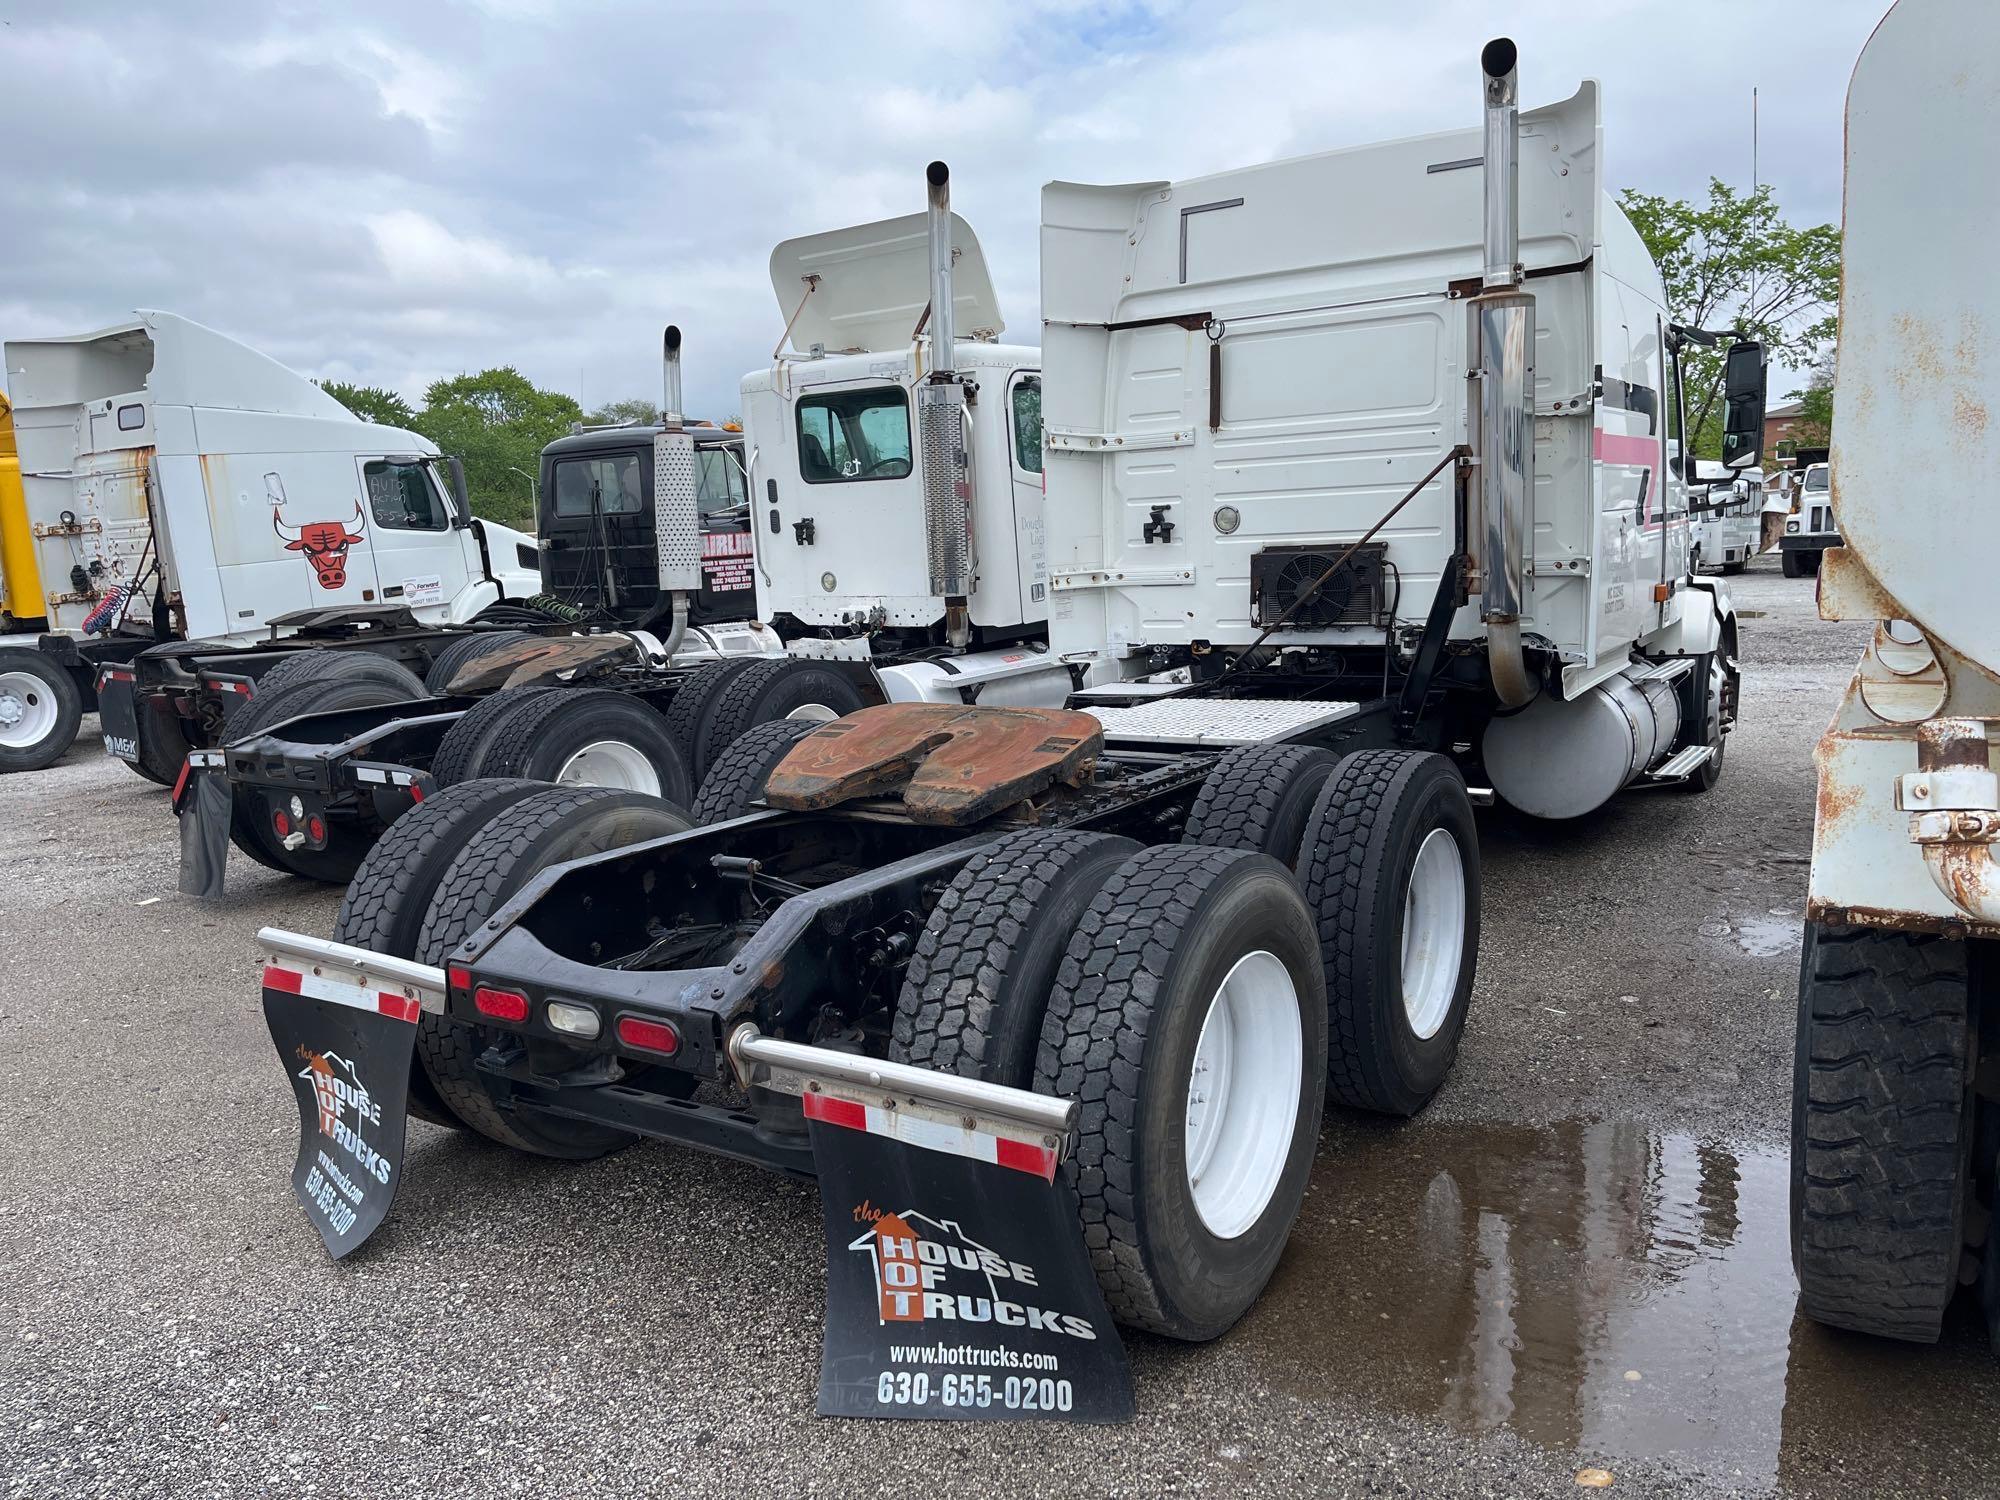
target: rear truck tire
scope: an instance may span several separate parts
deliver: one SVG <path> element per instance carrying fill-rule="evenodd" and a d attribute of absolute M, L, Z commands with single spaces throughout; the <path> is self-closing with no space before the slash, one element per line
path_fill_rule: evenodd
<path fill-rule="evenodd" d="M 1719 569 L 1724 576 L 1739 576 L 1746 572 L 1748 565 L 1746 559 L 1733 562 L 1724 562 Z"/>
<path fill-rule="evenodd" d="M 1714 754 L 1687 776 L 1679 785 L 1678 790 L 1687 795 L 1700 795 L 1708 792 L 1718 783 L 1723 770 L 1726 737 L 1721 728 L 1724 681 L 1724 669 L 1720 656 L 1721 642 L 1718 642 L 1718 655 L 1711 661 L 1708 684 L 1701 701 L 1701 742 L 1712 745 Z"/>
<path fill-rule="evenodd" d="M 1328 1092 L 1335 1103 L 1408 1118 L 1420 1111 L 1441 1087 L 1452 1066 L 1469 1007 L 1479 939 L 1480 879 L 1477 835 L 1470 801 L 1455 765 L 1439 753 L 1367 749 L 1344 758 L 1321 792 L 1304 836 L 1299 873 L 1315 917 L 1329 1001 Z"/>
<path fill-rule="evenodd" d="M 914 948 L 894 1013 L 889 1059 L 1023 1089 L 1031 1087 L 1048 998 L 1071 938 L 1083 914 L 1116 869 L 1142 847 L 1133 839 L 1093 832 L 1033 829 L 1005 835 L 972 856 L 936 904 Z M 766 724 L 751 735 L 780 727 Z"/>
<path fill-rule="evenodd" d="M 263 796 L 240 787 L 232 799 L 232 841 L 254 860 L 268 867 L 325 883 L 345 884 L 354 876 L 381 827 L 371 816 L 359 821 L 327 819 L 327 844 L 323 850 L 286 849 L 268 824 Z M 274 692 L 256 694 L 227 728 L 231 742 L 263 732 L 284 720 L 305 714 L 398 703 L 423 696 L 420 682 L 399 667 L 403 681 L 383 674 L 343 672 L 328 679 L 297 681 Z"/>
<path fill-rule="evenodd" d="M 225 712 L 225 723 L 230 737 L 251 732 L 247 717 L 251 705 L 263 698 L 309 682 L 357 681 L 375 683 L 395 696 L 380 698 L 379 702 L 411 701 L 427 696 L 422 679 L 396 661 L 369 651 L 317 648 L 293 654 L 275 664 L 258 679 L 251 697 L 236 699 Z M 294 708 L 293 713 L 309 712 L 310 708 Z M 344 706 L 365 706 L 362 702 Z"/>
<path fill-rule="evenodd" d="M 668 731 L 681 751 L 692 778 L 698 787 L 704 783 L 709 765 L 701 754 L 703 742 L 702 729 L 724 685 L 760 658 L 742 657 L 710 661 L 690 672 L 673 695 L 664 716 Z"/>
<path fill-rule="evenodd" d="M 83 709 L 83 692 L 67 671 L 36 650 L 0 646 L 0 774 L 43 769 L 58 760 L 76 741 Z"/>
<path fill-rule="evenodd" d="M 762 794 L 770 774 L 791 749 L 820 726 L 814 721 L 784 719 L 754 727 L 723 750 L 705 776 L 693 805 L 693 819 L 697 827 L 745 816 Z"/>
<path fill-rule="evenodd" d="M 397 957 L 415 957 L 426 913 L 445 870 L 476 833 L 504 809 L 543 789 L 528 781 L 481 780 L 463 783 L 434 795 L 395 821 L 374 845 L 347 887 L 332 934 L 333 940 Z M 462 1130 L 465 1123 L 450 1110 L 413 1054 L 410 1087 L 410 1112 L 432 1123 Z"/>
<path fill-rule="evenodd" d="M 1048 1003 L 1035 1063 L 1036 1090 L 1081 1101 L 1076 1148 L 1062 1169 L 1077 1193 L 1086 1247 L 1112 1316 L 1127 1325 L 1194 1342 L 1220 1336 L 1252 1305 L 1273 1272 L 1301 1206 L 1318 1139 L 1325 1077 L 1325 985 L 1312 918 L 1291 873 L 1267 855 L 1199 846 L 1155 846 L 1125 858 L 1094 897 L 1072 935 Z"/>
<path fill-rule="evenodd" d="M 430 773 L 437 786 L 444 787 L 473 778 L 477 773 L 472 770 L 495 726 L 519 702 L 556 690 L 544 685 L 524 685 L 500 690 L 479 700 L 447 730 L 432 758 Z"/>
<path fill-rule="evenodd" d="M 557 688 L 537 696 L 518 700 L 495 720 L 464 771 L 467 778 L 514 777 L 569 786 L 596 786 L 647 793 L 685 808 L 693 800 L 689 773 L 658 712 L 630 694 L 603 688 Z"/>
<path fill-rule="evenodd" d="M 542 869 L 561 862 L 685 830 L 690 824 L 685 812 L 662 799 L 635 792 L 595 788 L 545 786 L 508 805 L 471 832 L 438 879 L 419 934 L 416 958 L 441 967 L 465 937 Z M 418 1021 L 417 1055 L 442 1103 L 473 1130 L 494 1141 L 531 1154 L 574 1160 L 590 1160 L 634 1143 L 636 1135 L 588 1123 L 501 1109 L 477 1068 L 477 1060 L 501 1033 L 425 1013 Z M 664 1077 L 685 1082 L 691 1093 L 693 1080 L 669 1072 Z"/>
<path fill-rule="evenodd" d="M 861 709 L 867 701 L 853 679 L 836 666 L 811 660 L 765 658 L 756 660 L 722 684 L 700 726 L 699 775 L 749 729 L 764 723 L 791 718 L 823 723 Z"/>
<path fill-rule="evenodd" d="M 1967 942 L 1930 935 L 1807 923 L 1803 946 L 1792 1102 L 1790 1237 L 1802 1311 L 1818 1322 L 1888 1338 L 1925 1343 L 1937 1340 L 1944 1311 L 1960 1284 L 1974 1123 L 1974 1068 L 1977 1046 L 1971 948 Z"/>
<path fill-rule="evenodd" d="M 1252 744 L 1221 755 L 1202 784 L 1184 828 L 1181 843 L 1266 852 L 1290 868 L 1296 866 L 1305 830 L 1320 792 L 1338 764 L 1339 756 L 1323 748 L 1294 744 Z"/>
<path fill-rule="evenodd" d="M 1801 561 L 1802 554 L 1795 551 L 1781 551 L 1780 558 L 1782 576 L 1786 578 L 1797 578 L 1805 576 Z"/>
<path fill-rule="evenodd" d="M 533 637 L 530 632 L 517 630 L 481 631 L 448 642 L 433 658 L 423 680 L 427 696 L 444 696 L 448 694 L 450 680 L 465 665 L 502 648 Z"/>

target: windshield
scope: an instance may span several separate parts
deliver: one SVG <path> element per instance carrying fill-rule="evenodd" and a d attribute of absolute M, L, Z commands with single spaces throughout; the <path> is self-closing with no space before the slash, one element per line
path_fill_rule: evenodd
<path fill-rule="evenodd" d="M 1804 481 L 1803 488 L 1809 492 L 1826 491 L 1829 487 L 1829 472 L 1825 467 L 1808 468 Z"/>

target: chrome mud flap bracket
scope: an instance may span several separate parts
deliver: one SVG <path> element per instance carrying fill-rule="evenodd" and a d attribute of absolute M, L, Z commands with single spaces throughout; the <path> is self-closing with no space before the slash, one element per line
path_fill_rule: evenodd
<path fill-rule="evenodd" d="M 995 1421 L 1123 1422 L 1136 1415 L 1129 1368 L 1084 1247 L 1075 1193 L 1058 1171 L 1074 1128 L 1077 1104 L 1021 1090 L 760 1036 L 747 1024 L 731 1035 L 728 1054 L 741 1082 L 802 1098 L 822 1198 L 827 1260 L 827 1316 L 817 1411 L 824 1416 Z"/>

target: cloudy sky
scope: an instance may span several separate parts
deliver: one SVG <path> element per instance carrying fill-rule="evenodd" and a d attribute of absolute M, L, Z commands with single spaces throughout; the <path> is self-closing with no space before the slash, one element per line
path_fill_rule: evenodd
<path fill-rule="evenodd" d="M 1700 193 L 1710 174 L 1748 185 L 1752 86 L 1761 89 L 1761 174 L 1795 223 L 1838 219 L 1842 97 L 1851 65 L 1886 0 L 1648 0 L 1251 4 L 898 3 L 617 5 L 578 0 L 351 0 L 338 6 L 219 0 L 133 0 L 87 8 L 0 0 L 0 135 L 11 149 L 0 182 L 0 337 L 76 332 L 155 306 L 205 321 L 310 374 L 391 386 L 416 399 L 432 378 L 505 362 L 590 404 L 657 391 L 658 328 L 669 319 L 689 330 L 689 410 L 726 416 L 741 373 L 766 361 L 783 325 L 767 279 L 770 247 L 787 236 L 921 209 L 925 161 L 952 163 L 954 205 L 981 236 L 1013 338 L 1038 342 L 1035 231 L 1042 181 L 1179 178 L 1256 161 L 1477 122 L 1477 47 L 1503 29 L 1520 43 L 1525 103 L 1565 98 L 1585 75 L 1604 82 L 1608 183 L 1673 195 Z"/>

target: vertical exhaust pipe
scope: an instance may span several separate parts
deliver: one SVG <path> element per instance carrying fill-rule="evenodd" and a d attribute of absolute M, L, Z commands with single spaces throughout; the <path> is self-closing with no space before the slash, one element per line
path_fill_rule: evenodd
<path fill-rule="evenodd" d="M 973 492 L 962 393 L 955 375 L 955 312 L 952 281 L 953 259 L 948 166 L 935 160 L 926 168 L 928 247 L 931 286 L 929 374 L 919 392 L 925 521 L 930 590 L 944 599 L 946 639 L 953 648 L 962 650 L 970 643 L 969 590 L 973 570 L 972 519 Z"/>
<path fill-rule="evenodd" d="M 682 334 L 678 325 L 666 325 L 663 336 L 663 390 L 662 423 L 670 431 L 679 431 L 684 424 L 681 365 Z"/>
<path fill-rule="evenodd" d="M 1480 57 L 1484 111 L 1483 291 L 1469 304 L 1473 410 L 1468 424 L 1476 457 L 1482 618 L 1486 626 L 1489 669 L 1496 695 L 1507 708 L 1527 704 L 1535 690 L 1525 667 L 1520 626 L 1526 579 L 1526 548 L 1534 480 L 1534 395 L 1535 301 L 1522 289 L 1519 262 L 1517 47 L 1505 37 L 1487 42 Z"/>
<path fill-rule="evenodd" d="M 661 430 L 654 439 L 654 523 L 659 572 L 657 600 L 639 628 L 650 629 L 670 610 L 670 621 L 659 643 L 661 654 L 671 659 L 687 632 L 693 592 L 700 588 L 700 544 L 695 465 L 692 441 L 684 429 L 681 365 L 682 332 L 677 325 L 666 325 L 663 336 L 663 397 Z"/>

